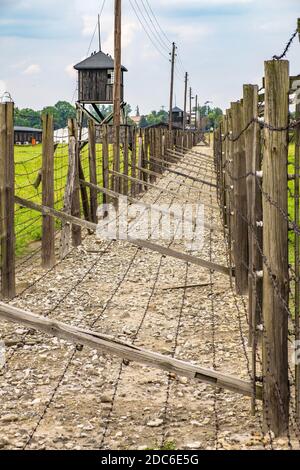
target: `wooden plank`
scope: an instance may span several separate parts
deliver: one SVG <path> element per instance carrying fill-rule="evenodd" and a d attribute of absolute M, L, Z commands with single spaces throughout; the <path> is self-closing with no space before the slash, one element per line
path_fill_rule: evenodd
<path fill-rule="evenodd" d="M 233 251 L 236 270 L 236 290 L 239 295 L 245 295 L 248 291 L 248 265 L 249 261 L 248 252 L 248 235 L 247 212 L 247 197 L 246 180 L 241 176 L 246 175 L 245 146 L 245 139 L 243 134 L 238 141 L 234 142 L 233 147 L 233 179 L 232 183 L 233 187 L 234 203 L 233 209 L 234 215 L 233 219 L 234 226 Z M 241 102 L 235 102 L 232 107 L 232 120 L 233 136 L 239 135 L 244 126 L 243 111 L 243 106 Z"/>
<path fill-rule="evenodd" d="M 64 197 L 64 204 L 63 211 L 67 214 L 71 215 L 72 209 L 72 203 L 73 199 L 76 176 L 76 137 L 69 135 L 68 154 L 68 171 L 67 180 Z M 60 255 L 61 259 L 65 258 L 71 249 L 71 225 L 64 220 L 62 223 L 62 227 L 60 245 Z"/>
<path fill-rule="evenodd" d="M 176 190 L 169 190 L 167 189 L 148 182 L 145 182 L 136 178 L 130 177 L 131 176 L 126 176 L 120 173 L 116 174 L 122 178 L 127 178 L 131 181 L 135 183 L 142 184 L 148 187 L 153 188 L 158 191 L 163 192 L 172 196 L 176 199 L 181 201 L 182 202 L 191 202 L 187 199 L 185 199 L 180 196 Z M 108 173 L 113 174 L 117 172 L 111 171 Z"/>
<path fill-rule="evenodd" d="M 89 136 L 89 163 L 90 183 L 97 185 L 97 180 L 96 159 L 96 150 L 95 129 L 95 125 L 93 121 L 89 120 L 88 128 Z M 90 219 L 88 219 L 97 224 L 97 210 L 98 206 L 97 197 L 97 193 L 94 188 L 90 187 Z M 83 185 L 83 180 L 81 180 L 79 184 Z"/>
<path fill-rule="evenodd" d="M 213 183 L 208 182 L 199 178 L 189 175 L 185 173 L 180 172 L 176 170 L 168 168 L 166 170 L 165 167 L 159 164 L 156 165 L 164 169 L 166 171 L 191 180 L 202 184 L 207 185 L 211 187 L 217 188 L 217 185 Z M 155 157 L 151 157 L 156 161 L 157 160 L 160 160 Z"/>
<path fill-rule="evenodd" d="M 78 132 L 77 123 L 76 119 L 69 119 L 68 126 L 69 140 L 71 137 L 75 138 L 75 174 L 73 191 L 71 213 L 75 218 L 80 218 L 80 195 L 79 172 L 79 159 L 78 136 Z M 72 228 L 72 242 L 73 246 L 80 246 L 82 241 L 81 232 L 81 227 L 75 224 Z"/>
<path fill-rule="evenodd" d="M 42 160 L 42 204 L 50 207 L 54 207 L 54 133 L 53 116 L 49 114 L 45 114 L 42 118 L 43 124 Z M 42 221 L 42 240 L 41 244 L 42 252 L 42 267 L 48 269 L 54 266 L 55 262 L 55 229 L 54 218 L 47 216 L 43 216 Z"/>
<path fill-rule="evenodd" d="M 181 186 L 184 187 L 188 188 L 189 190 L 197 192 L 199 195 L 199 188 L 194 187 L 191 183 L 191 185 L 184 183 L 183 183 L 180 181 L 174 180 L 174 183 L 176 183 Z M 162 176 L 161 174 L 147 169 L 145 168 L 141 168 L 137 167 L 139 170 L 150 175 L 152 175 L 156 177 L 161 178 Z M 219 207 L 215 206 L 210 206 L 208 207 L 213 207 L 218 210 L 219 210 Z M 167 169 L 166 171 L 168 171 Z"/>
<path fill-rule="evenodd" d="M 182 215 L 176 216 L 176 213 L 172 212 L 172 210 L 167 211 L 155 205 L 141 201 L 130 196 L 127 196 L 127 200 L 132 203 L 148 209 L 167 215 L 172 215 L 175 219 L 178 218 L 182 221 Z M 106 190 L 96 185 L 86 182 L 82 181 L 82 184 L 86 185 L 86 186 L 104 194 L 106 194 L 113 198 L 120 199 L 123 195 L 115 192 L 111 190 Z M 222 230 L 217 226 L 211 225 L 204 222 L 204 228 L 218 232 Z M 185 216 L 185 221 L 191 223 L 195 225 L 197 221 L 194 217 L 190 218 Z M 201 204 L 201 202 L 198 203 Z"/>
<path fill-rule="evenodd" d="M 256 223 L 262 221 L 262 195 L 256 180 L 256 172 L 261 170 L 261 132 L 258 122 L 254 122 L 245 133 L 245 145 L 246 171 L 248 175 L 246 182 L 247 186 L 247 191 L 248 219 L 251 225 L 248 228 L 249 252 L 249 292 L 248 301 L 249 323 L 249 342 L 252 347 L 252 362 L 253 388 L 255 392 L 256 379 L 255 381 L 257 367 L 258 327 L 262 322 L 261 314 L 262 298 L 262 278 L 256 275 L 263 270 L 263 262 L 261 252 L 263 250 L 262 239 L 262 228 Z M 248 123 L 258 118 L 258 85 L 244 85 L 244 122 Z M 255 413 L 255 401 L 253 401 L 252 408 L 253 415 Z"/>
<path fill-rule="evenodd" d="M 295 233 L 295 246 L 294 250 L 295 258 L 295 300 L 295 338 L 296 344 L 300 344 L 300 238 L 299 233 Z M 295 196 L 294 220 L 296 225 L 300 226 L 300 175 L 300 125 L 295 130 L 295 174 L 298 175 L 295 179 L 295 183 L 294 192 Z M 298 423 L 296 424 L 300 425 L 300 363 L 296 363 L 295 368 L 295 392 L 296 412 Z M 296 105 L 296 120 L 300 120 L 300 103 Z"/>
<path fill-rule="evenodd" d="M 288 432 L 289 420 L 288 345 L 288 316 L 284 305 L 289 305 L 288 235 L 288 222 L 282 217 L 282 213 L 263 196 L 263 219 L 264 224 L 263 237 L 264 254 L 266 261 L 263 272 L 263 317 L 264 321 L 263 354 L 264 399 L 267 404 L 264 410 L 264 424 L 266 429 L 270 428 L 276 436 L 284 435 Z M 275 200 L 284 213 L 288 213 L 287 171 L 288 151 L 288 131 L 271 131 L 266 128 L 264 132 L 263 183 L 263 190 L 271 199 Z M 287 127 L 289 120 L 289 105 L 288 101 L 289 79 L 289 62 L 284 60 L 278 61 L 265 61 L 265 78 L 266 93 L 265 122 L 274 127 Z"/>
<path fill-rule="evenodd" d="M 218 272 L 225 275 L 231 275 L 231 270 L 226 267 L 203 260 L 199 258 L 182 253 L 150 242 L 145 240 L 139 240 L 128 237 L 126 241 L 142 248 L 145 248 L 163 255 L 168 256 L 202 267 Z M 28 200 L 15 196 L 15 202 L 23 207 L 27 207 L 46 215 L 50 215 L 57 218 L 92 231 L 96 231 L 97 225 L 91 222 L 81 219 L 75 217 L 56 210 L 48 207 L 46 207 Z"/>
<path fill-rule="evenodd" d="M 123 154 L 124 158 L 123 167 L 123 173 L 126 175 L 128 175 L 129 167 L 128 156 L 128 152 L 129 148 L 128 147 L 129 143 L 128 134 L 128 128 L 126 128 L 125 131 L 124 141 Z M 126 179 L 124 179 L 122 183 L 122 187 L 123 191 L 121 192 L 125 195 L 128 195 L 129 189 L 128 180 Z"/>
<path fill-rule="evenodd" d="M 137 174 L 135 169 L 137 162 L 137 141 L 136 128 L 134 127 L 132 133 L 133 131 L 132 143 L 131 162 L 131 164 L 133 168 L 131 171 L 131 176 L 134 178 L 136 178 Z M 131 188 L 131 195 L 134 196 L 136 195 L 136 184 L 133 182 L 132 181 Z"/>
<path fill-rule="evenodd" d="M 15 297 L 15 231 L 14 208 L 14 129 L 13 125 L 14 113 L 14 103 L 1 103 L 0 106 L 0 232 L 1 254 L 1 293 L 2 297 L 11 299 Z"/>
<path fill-rule="evenodd" d="M 147 350 L 141 348 L 108 335 L 78 327 L 72 326 L 16 308 L 0 302 L 0 317 L 4 320 L 22 325 L 30 329 L 63 339 L 77 345 L 86 346 L 100 351 L 105 354 L 116 356 L 128 361 L 137 362 L 146 366 L 159 369 L 170 372 L 206 383 L 214 387 L 223 389 L 246 396 L 251 396 L 252 391 L 250 383 L 225 373 L 205 368 L 180 360 Z M 257 396 L 261 398 L 262 394 L 261 387 L 257 386 Z"/>

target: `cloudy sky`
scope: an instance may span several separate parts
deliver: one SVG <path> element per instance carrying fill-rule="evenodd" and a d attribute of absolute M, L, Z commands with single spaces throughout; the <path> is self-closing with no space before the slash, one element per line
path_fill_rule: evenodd
<path fill-rule="evenodd" d="M 168 53 L 169 41 L 175 41 L 178 46 L 176 81 L 176 104 L 182 107 L 183 95 L 183 74 L 185 70 L 189 72 L 194 93 L 199 93 L 200 102 L 213 101 L 214 105 L 226 108 L 229 102 L 240 98 L 243 83 L 260 83 L 263 72 L 263 61 L 280 52 L 296 27 L 297 18 L 300 14 L 300 0 L 123 0 L 123 64 L 127 66 L 125 98 L 134 107 L 139 104 L 142 113 L 168 105 L 170 67 Z M 0 95 L 5 90 L 10 92 L 17 106 L 39 109 L 47 105 L 51 105 L 61 99 L 71 101 L 75 95 L 76 81 L 73 65 L 86 57 L 95 28 L 98 13 L 101 9 L 104 0 L 0 0 Z M 102 49 L 106 52 L 113 54 L 113 14 L 114 0 L 106 0 L 102 15 Z M 300 73 L 300 45 L 297 38 L 289 54 L 292 75 Z M 159 29 L 149 8 L 150 5 L 163 31 Z M 90 50 L 97 50 L 97 34 Z M 143 24 L 143 28 L 137 18 L 134 8 Z"/>

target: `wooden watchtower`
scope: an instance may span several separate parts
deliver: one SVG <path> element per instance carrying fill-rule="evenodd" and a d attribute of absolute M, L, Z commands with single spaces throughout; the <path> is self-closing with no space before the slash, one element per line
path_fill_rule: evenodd
<path fill-rule="evenodd" d="M 99 123 L 108 122 L 112 119 L 105 118 L 100 111 L 98 105 L 113 105 L 114 69 L 114 61 L 111 56 L 100 51 L 101 52 L 94 52 L 91 56 L 74 66 L 74 69 L 78 71 L 78 100 L 77 105 L 80 110 L 90 118 L 94 119 Z M 121 82 L 121 108 L 125 107 L 124 98 L 124 73 L 128 70 L 122 65 Z M 91 105 L 95 113 L 91 113 L 88 108 Z"/>

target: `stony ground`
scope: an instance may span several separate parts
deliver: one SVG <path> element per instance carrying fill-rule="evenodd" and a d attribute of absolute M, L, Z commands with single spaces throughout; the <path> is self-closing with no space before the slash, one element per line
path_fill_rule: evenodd
<path fill-rule="evenodd" d="M 262 434 L 260 411 L 255 418 L 251 416 L 251 400 L 242 396 L 137 364 L 126 364 L 117 358 L 99 355 L 96 351 L 85 348 L 81 351 L 66 342 L 27 330 L 20 326 L 0 322 L 1 338 L 5 343 L 7 364 L 0 372 L 0 449 L 144 449 L 165 448 L 188 449 L 241 449 L 288 448 L 287 440 L 276 440 Z M 96 240 L 94 236 L 87 235 L 82 246 L 72 251 L 68 257 L 47 274 L 39 266 L 39 254 L 23 264 L 18 274 L 20 296 L 11 304 L 67 323 L 88 327 L 100 332 L 109 334 L 147 349 L 231 374 L 249 380 L 251 351 L 247 342 L 247 300 L 236 296 L 228 277 L 143 249 L 139 249 L 126 242 Z M 217 206 L 215 188 L 166 172 L 157 183 L 158 187 L 174 190 L 177 198 L 155 189 L 150 190 L 142 196 L 141 201 L 170 204 L 185 199 Z M 226 248 L 218 209 L 205 208 L 205 221 L 219 227 L 213 232 L 205 230 L 203 248 L 194 255 L 227 266 Z M 212 163 L 204 158 L 199 169 L 181 162 L 180 171 L 189 172 L 206 181 L 215 181 Z M 160 240 L 161 244 L 182 251 L 187 249 L 181 241 L 171 242 Z M 199 166 L 199 159 L 188 153 L 184 160 Z M 196 149 L 211 157 L 211 150 L 203 147 Z M 290 444 L 295 448 L 300 446 L 292 435 Z M 190 189 L 180 183 L 192 185 Z"/>

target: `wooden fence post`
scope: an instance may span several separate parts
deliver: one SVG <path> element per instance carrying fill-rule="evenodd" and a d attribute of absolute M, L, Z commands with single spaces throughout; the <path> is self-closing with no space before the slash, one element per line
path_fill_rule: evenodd
<path fill-rule="evenodd" d="M 73 125 L 69 119 L 68 126 L 69 131 L 68 154 L 68 171 L 67 180 L 64 197 L 64 204 L 63 211 L 67 214 L 72 214 L 72 206 L 73 202 L 74 194 L 75 183 L 77 170 L 76 169 L 76 159 L 77 143 L 75 135 L 72 135 Z M 62 227 L 60 245 L 60 258 L 63 259 L 67 256 L 71 249 L 71 225 L 67 222 L 63 222 Z"/>
<path fill-rule="evenodd" d="M 143 154 L 144 156 L 143 147 L 143 142 L 141 130 L 139 130 L 138 145 L 138 166 L 139 168 L 143 168 Z M 143 172 L 140 170 L 138 170 L 138 178 L 139 180 L 143 180 Z M 142 184 L 138 184 L 138 193 L 142 192 L 143 190 L 143 186 Z"/>
<path fill-rule="evenodd" d="M 72 201 L 71 215 L 79 218 L 81 217 L 80 204 L 80 194 L 79 171 L 79 158 L 78 135 L 78 130 L 77 123 L 76 119 L 71 119 L 68 121 L 69 143 L 71 137 L 75 138 L 75 174 Z M 81 245 L 82 241 L 81 227 L 76 225 L 72 225 L 72 240 L 73 246 L 77 247 Z"/>
<path fill-rule="evenodd" d="M 132 131 L 132 143 L 131 162 L 131 176 L 136 179 L 137 175 L 136 167 L 137 165 L 137 134 L 135 126 Z M 131 196 L 135 197 L 136 193 L 136 184 L 132 180 L 131 185 Z"/>
<path fill-rule="evenodd" d="M 265 261 L 263 272 L 263 311 L 264 327 L 263 350 L 264 400 L 264 423 L 266 428 L 270 427 L 276 436 L 287 433 L 289 421 L 288 352 L 288 315 L 286 309 L 289 302 L 288 240 L 288 221 L 283 217 L 281 210 L 288 213 L 287 172 L 288 150 L 288 131 L 276 131 L 265 128 L 264 135 L 263 182 L 263 241 Z M 288 126 L 289 117 L 289 61 L 265 61 L 265 123 L 276 128 Z M 269 201 L 276 201 L 275 205 Z"/>
<path fill-rule="evenodd" d="M 246 173 L 245 148 L 245 141 L 243 133 L 233 145 L 233 174 L 234 200 L 234 205 L 233 209 L 234 215 L 234 229 L 233 250 L 236 274 L 235 278 L 236 284 L 236 289 L 238 294 L 243 295 L 248 292 L 248 264 L 249 260 L 248 253 L 248 234 L 247 211 L 247 194 L 245 177 Z M 238 137 L 244 127 L 243 110 L 243 103 L 237 102 L 232 105 L 232 116 L 233 138 Z"/>
<path fill-rule="evenodd" d="M 0 105 L 0 227 L 1 249 L 1 293 L 2 297 L 12 299 L 16 295 L 15 284 L 15 233 L 14 210 L 14 126 L 13 122 L 14 116 L 14 103 L 4 103 Z"/>
<path fill-rule="evenodd" d="M 54 208 L 54 136 L 53 115 L 47 114 L 42 117 L 43 125 L 42 154 L 42 205 L 49 207 Z M 55 262 L 55 222 L 53 218 L 54 217 L 42 215 L 42 267 L 49 269 L 54 266 Z"/>
<path fill-rule="evenodd" d="M 248 213 L 247 217 L 250 224 L 248 228 L 249 253 L 249 340 L 253 348 L 253 360 L 257 344 L 256 335 L 257 325 L 261 324 L 262 292 L 262 278 L 256 275 L 263 270 L 263 265 L 261 253 L 262 249 L 262 227 L 259 227 L 257 223 L 262 221 L 262 195 L 258 187 L 256 180 L 256 172 L 261 169 L 260 127 L 257 121 L 258 117 L 258 85 L 244 85 L 244 121 L 245 125 L 254 121 L 245 133 L 245 144 L 247 183 L 247 197 Z"/>
<path fill-rule="evenodd" d="M 96 141 L 95 128 L 95 124 L 93 120 L 89 120 L 88 128 L 89 136 L 89 163 L 90 183 L 97 185 L 97 180 L 96 159 Z M 93 223 L 97 223 L 97 209 L 98 205 L 97 198 L 97 192 L 94 188 L 90 188 L 90 219 Z"/>
<path fill-rule="evenodd" d="M 109 165 L 109 145 L 108 126 L 103 124 L 102 129 L 102 184 L 105 189 L 110 189 Z M 108 204 L 109 200 L 108 196 L 105 194 L 103 194 L 103 204 Z"/>
<path fill-rule="evenodd" d="M 128 128 L 126 125 L 124 131 L 123 152 L 123 159 L 124 157 L 123 166 L 123 174 L 128 177 L 128 170 L 129 166 L 128 159 L 128 143 L 129 145 L 128 136 Z M 128 184 L 129 180 L 125 178 L 123 178 L 122 185 L 122 194 L 127 196 L 128 194 Z"/>
<path fill-rule="evenodd" d="M 300 238 L 299 233 L 295 233 L 295 309 L 295 334 L 296 346 L 298 346 L 300 339 Z M 300 222 L 300 176 L 300 126 L 298 126 L 295 131 L 295 187 L 294 191 L 295 195 L 295 223 L 299 228 Z M 298 362 L 295 366 L 295 386 L 296 408 L 296 413 L 299 426 L 300 424 L 300 365 Z M 297 104 L 296 109 L 296 119 L 300 120 L 300 104 Z M 300 26 L 300 19 L 299 24 Z"/>

